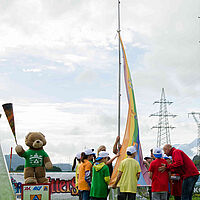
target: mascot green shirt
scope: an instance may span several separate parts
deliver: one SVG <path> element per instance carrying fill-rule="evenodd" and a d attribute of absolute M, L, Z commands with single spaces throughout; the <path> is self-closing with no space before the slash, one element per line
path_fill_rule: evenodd
<path fill-rule="evenodd" d="M 34 150 L 30 149 L 28 150 L 25 152 L 23 152 L 25 153 L 21 156 L 25 158 L 25 167 L 39 167 L 44 166 L 44 157 L 48 157 L 48 155 L 43 149 L 41 150 Z"/>

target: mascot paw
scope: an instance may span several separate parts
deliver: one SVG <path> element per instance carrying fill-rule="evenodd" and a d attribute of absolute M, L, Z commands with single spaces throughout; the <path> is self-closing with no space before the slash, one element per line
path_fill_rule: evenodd
<path fill-rule="evenodd" d="M 45 168 L 48 169 L 52 169 L 53 167 L 52 163 L 51 162 L 47 162 L 46 164 L 45 162 Z"/>
<path fill-rule="evenodd" d="M 22 146 L 21 145 L 17 145 L 15 148 L 15 151 L 18 153 L 20 153 L 24 151 Z"/>

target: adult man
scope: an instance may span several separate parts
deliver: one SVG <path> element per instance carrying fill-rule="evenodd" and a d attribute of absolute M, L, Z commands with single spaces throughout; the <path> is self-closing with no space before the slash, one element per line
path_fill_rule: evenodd
<path fill-rule="evenodd" d="M 184 200 L 192 200 L 192 195 L 196 181 L 198 180 L 199 173 L 198 170 L 191 159 L 181 150 L 177 149 L 173 147 L 169 144 L 166 144 L 163 148 L 163 150 L 167 156 L 172 156 L 172 160 L 173 160 L 172 164 L 166 165 L 164 165 L 158 169 L 161 171 L 161 172 L 167 170 L 171 170 L 179 174 L 180 174 L 181 178 L 183 178 L 182 191 L 181 199 Z"/>
<path fill-rule="evenodd" d="M 118 197 L 118 200 L 126 200 L 127 196 L 128 198 L 128 200 L 135 200 L 136 198 L 137 182 L 140 176 L 140 173 L 141 171 L 139 163 L 134 159 L 136 155 L 136 150 L 134 146 L 131 146 L 127 148 L 127 153 L 128 157 L 121 162 L 119 167 L 119 171 L 116 182 L 114 184 L 112 187 L 115 189 L 117 186 L 117 185 L 119 181 L 120 189 L 120 193 Z"/>

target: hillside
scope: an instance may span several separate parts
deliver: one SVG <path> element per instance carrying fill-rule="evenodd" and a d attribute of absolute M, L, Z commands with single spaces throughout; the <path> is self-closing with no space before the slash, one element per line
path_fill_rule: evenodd
<path fill-rule="evenodd" d="M 173 146 L 178 149 L 180 149 L 186 153 L 192 160 L 193 158 L 197 153 L 197 139 L 195 139 L 195 140 L 188 144 L 174 144 Z"/>
<path fill-rule="evenodd" d="M 13 154 L 12 163 L 11 167 L 12 167 L 13 170 L 15 170 L 17 166 L 22 165 L 26 164 L 25 163 L 25 159 L 23 158 L 22 158 L 16 154 Z M 56 164 L 52 164 L 57 167 L 58 167 L 63 171 L 71 171 L 72 167 L 72 165 L 71 164 L 63 163 L 54 163 Z M 10 158 L 10 155 L 5 155 L 6 162 L 9 169 Z"/>

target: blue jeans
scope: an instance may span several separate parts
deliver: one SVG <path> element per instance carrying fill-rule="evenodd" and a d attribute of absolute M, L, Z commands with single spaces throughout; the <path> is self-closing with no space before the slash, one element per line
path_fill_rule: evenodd
<path fill-rule="evenodd" d="M 84 190 L 80 190 L 80 193 L 82 200 L 90 200 L 89 194 L 90 196 L 90 191 Z"/>
<path fill-rule="evenodd" d="M 183 180 L 182 189 L 182 191 L 181 200 L 192 200 L 192 196 L 195 184 L 197 182 L 199 175 L 195 175 L 197 176 L 192 176 L 187 178 Z"/>

